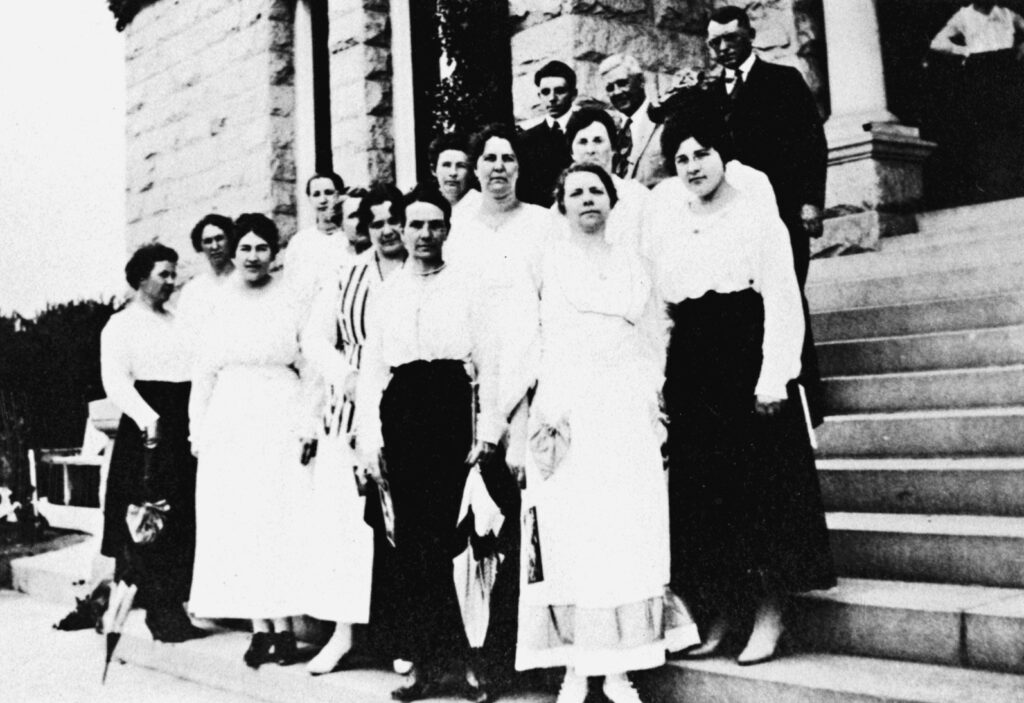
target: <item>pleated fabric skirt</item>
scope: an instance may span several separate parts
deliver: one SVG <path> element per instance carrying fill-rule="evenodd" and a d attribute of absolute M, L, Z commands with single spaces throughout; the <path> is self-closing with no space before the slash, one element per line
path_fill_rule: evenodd
<path fill-rule="evenodd" d="M 761 367 L 765 316 L 762 299 L 754 289 L 724 294 L 713 292 L 669 306 L 673 324 L 668 353 L 664 399 L 669 421 L 668 440 L 672 587 L 699 608 L 730 606 L 729 599 L 748 599 L 753 589 L 775 588 L 795 592 L 832 587 L 835 579 L 815 464 L 796 384 L 790 383 L 789 398 L 782 413 L 769 419 L 755 414 L 755 388 Z"/>

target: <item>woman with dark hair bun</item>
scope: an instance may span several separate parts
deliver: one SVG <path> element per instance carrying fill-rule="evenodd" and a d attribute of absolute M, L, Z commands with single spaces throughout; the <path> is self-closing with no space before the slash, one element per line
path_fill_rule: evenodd
<path fill-rule="evenodd" d="M 122 412 L 107 482 L 101 552 L 116 560 L 116 578 L 139 586 L 136 603 L 147 609 L 146 622 L 155 640 L 177 642 L 203 634 L 192 626 L 182 605 L 189 597 L 195 539 L 194 502 L 195 462 L 188 449 L 189 358 L 185 342 L 166 304 L 175 288 L 177 255 L 174 250 L 159 244 L 148 244 L 135 251 L 125 268 L 127 282 L 137 293 L 125 308 L 110 318 L 101 335 L 101 368 L 103 385 L 108 397 Z M 164 529 L 152 544 L 135 544 L 126 525 L 127 506 L 165 500 L 170 507 Z"/>
<path fill-rule="evenodd" d="M 272 660 L 285 665 L 296 660 L 296 643 L 290 616 L 303 614 L 308 537 L 305 518 L 311 501 L 308 464 L 315 449 L 315 404 L 310 387 L 300 376 L 299 330 L 305 318 L 291 290 L 270 275 L 270 267 L 280 247 L 277 226 L 263 214 L 242 214 L 235 223 L 230 249 L 236 270 L 207 319 L 195 368 L 194 391 L 189 408 L 193 451 L 199 460 L 196 494 L 197 546 L 190 608 L 197 617 L 252 619 L 254 635 L 243 659 L 252 668 Z"/>
<path fill-rule="evenodd" d="M 669 424 L 668 453 L 673 588 L 693 605 L 703 628 L 704 643 L 688 653 L 692 658 L 717 654 L 727 635 L 746 628 L 739 618 L 754 613 L 753 629 L 737 661 L 744 666 L 773 658 L 783 629 L 783 605 L 787 593 L 832 587 L 835 579 L 818 483 L 798 384 L 804 335 L 804 318 L 788 235 L 774 202 L 758 192 L 735 187 L 727 177 L 728 144 L 722 122 L 711 117 L 679 120 L 666 125 L 662 141 L 667 164 L 677 176 L 658 185 L 646 246 L 654 267 L 658 293 L 671 321 L 663 396 Z M 671 180 L 683 198 L 656 197 Z"/>

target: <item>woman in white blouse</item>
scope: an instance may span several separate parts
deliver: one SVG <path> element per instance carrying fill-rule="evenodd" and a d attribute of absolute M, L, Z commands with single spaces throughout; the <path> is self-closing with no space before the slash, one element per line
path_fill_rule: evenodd
<path fill-rule="evenodd" d="M 307 520 L 311 501 L 309 466 L 315 432 L 315 416 L 310 384 L 300 374 L 299 332 L 308 312 L 296 302 L 294 291 L 268 273 L 279 248 L 278 230 L 272 221 L 262 214 L 250 213 L 236 219 L 230 249 L 236 269 L 208 315 L 194 372 L 194 387 L 189 406 L 192 448 L 198 459 L 196 498 L 197 536 L 194 576 L 189 607 L 195 615 L 207 618 L 251 619 L 254 633 L 243 660 L 253 668 L 270 661 L 285 664 L 296 662 L 296 642 L 290 617 L 304 613 L 307 564 L 312 558 Z"/>
<path fill-rule="evenodd" d="M 308 615 L 336 623 L 332 638 L 306 666 L 311 674 L 324 674 L 335 668 L 352 646 L 352 624 L 373 620 L 371 632 L 379 648 L 387 649 L 389 602 L 388 543 L 380 534 L 375 546 L 373 530 L 364 521 L 364 504 L 356 485 L 365 481 L 364 475 L 352 476 L 357 461 L 353 449 L 355 389 L 368 328 L 366 314 L 371 300 L 387 277 L 400 270 L 407 255 L 401 237 L 402 194 L 393 185 L 377 184 L 360 199 L 358 228 L 370 235 L 371 249 L 356 262 L 339 270 L 336 281 L 324 286 L 315 301 L 302 337 L 303 351 L 313 369 L 325 378 L 325 399 L 318 453 L 313 472 L 314 498 L 312 513 L 315 533 L 329 548 L 312 566 L 316 572 L 310 580 Z M 373 486 L 367 486 L 366 521 L 379 526 L 379 499 Z M 371 569 L 373 574 L 373 609 L 371 613 Z"/>
<path fill-rule="evenodd" d="M 689 196 L 681 203 L 657 199 L 653 205 L 648 255 L 655 264 L 657 290 L 672 320 L 663 397 L 669 422 L 668 449 L 672 547 L 672 585 L 689 600 L 704 623 L 704 643 L 688 654 L 695 658 L 717 652 L 727 634 L 740 628 L 737 616 L 754 610 L 754 628 L 737 662 L 748 665 L 773 658 L 783 627 L 784 594 L 833 586 L 835 580 L 814 462 L 796 382 L 805 327 L 787 232 L 776 211 L 754 192 L 739 190 L 724 177 L 729 154 L 724 122 L 713 114 L 667 123 L 661 139 L 667 167 L 684 183 Z"/>
<path fill-rule="evenodd" d="M 566 126 L 566 137 L 574 163 L 589 163 L 599 166 L 608 174 L 612 173 L 612 162 L 616 147 L 613 137 L 617 132 L 614 122 L 609 114 L 602 109 L 586 107 L 574 111 Z M 635 249 L 640 246 L 640 236 L 644 228 L 643 221 L 651 192 L 638 181 L 624 179 L 610 175 L 619 199 L 608 216 L 606 237 L 609 243 L 626 245 Z"/>
<path fill-rule="evenodd" d="M 458 551 L 456 525 L 462 494 L 470 464 L 489 461 L 505 427 L 495 411 L 496 381 L 475 272 L 446 265 L 443 250 L 450 221 L 450 205 L 438 192 L 422 190 L 406 196 L 403 211 L 403 239 L 408 256 L 405 266 L 386 281 L 371 300 L 370 323 L 357 389 L 358 448 L 373 478 L 387 486 L 393 501 L 396 584 L 391 606 L 403 634 L 394 655 L 413 662 L 412 681 L 391 693 L 396 700 L 412 700 L 435 696 L 444 670 L 451 662 L 466 661 L 469 646 L 463 629 L 453 577 L 452 558 Z M 463 693 L 472 700 L 486 700 L 487 692 L 466 682 Z M 478 389 L 479 408 L 474 404 L 474 387 Z"/>
<path fill-rule="evenodd" d="M 195 541 L 195 463 L 188 446 L 189 357 L 186 341 L 165 305 L 175 289 L 177 253 L 161 244 L 148 244 L 135 251 L 125 267 L 127 282 L 137 293 L 124 309 L 110 318 L 101 335 L 101 368 L 103 385 L 108 397 L 123 412 L 113 452 L 106 491 L 102 553 L 116 560 L 116 578 L 139 585 L 136 603 L 147 608 L 146 622 L 155 640 L 180 641 L 203 634 L 192 626 L 182 605 L 189 597 Z M 126 526 L 127 505 L 166 500 L 170 507 L 165 528 L 156 541 L 148 545 L 135 545 Z M 150 460 L 144 471 L 146 452 Z"/>

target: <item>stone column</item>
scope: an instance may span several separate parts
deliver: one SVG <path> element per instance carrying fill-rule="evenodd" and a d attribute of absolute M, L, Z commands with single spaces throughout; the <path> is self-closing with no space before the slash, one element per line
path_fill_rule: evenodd
<path fill-rule="evenodd" d="M 852 206 L 865 212 L 826 220 L 825 235 L 813 243 L 811 252 L 876 248 L 879 236 L 915 231 L 917 225 L 913 214 L 920 205 L 923 187 L 922 161 L 934 150 L 935 144 L 921 139 L 917 128 L 902 125 L 887 107 L 880 36 L 875 0 L 823 0 L 831 114 L 825 126 L 829 147 L 829 166 L 825 206 Z"/>

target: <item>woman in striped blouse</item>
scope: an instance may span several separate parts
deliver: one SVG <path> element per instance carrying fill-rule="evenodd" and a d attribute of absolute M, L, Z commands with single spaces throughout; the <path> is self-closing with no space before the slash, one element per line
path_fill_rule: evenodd
<path fill-rule="evenodd" d="M 381 563 L 374 569 L 373 534 L 363 520 L 364 511 L 358 488 L 367 484 L 361 473 L 353 474 L 356 463 L 353 453 L 353 418 L 355 389 L 367 327 L 365 319 L 369 298 L 388 275 L 402 266 L 406 254 L 401 238 L 401 194 L 393 185 L 375 185 L 360 202 L 358 227 L 369 234 L 373 246 L 353 264 L 341 268 L 335 285 L 326 285 L 315 301 L 303 338 L 303 349 L 310 364 L 324 377 L 326 390 L 319 453 L 314 471 L 314 536 L 328 547 L 317 564 L 312 565 L 308 614 L 337 624 L 333 636 L 306 668 L 313 675 L 334 670 L 351 646 L 351 624 L 369 621 L 371 572 L 381 573 Z M 377 496 L 370 496 L 369 506 L 378 506 Z"/>

